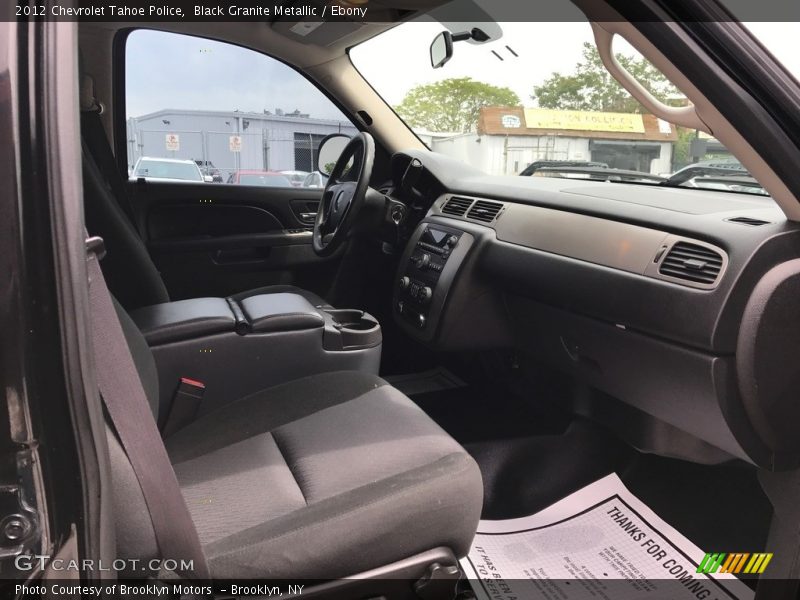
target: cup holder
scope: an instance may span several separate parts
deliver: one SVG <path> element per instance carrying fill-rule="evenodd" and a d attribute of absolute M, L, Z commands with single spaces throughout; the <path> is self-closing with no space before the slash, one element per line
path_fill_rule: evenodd
<path fill-rule="evenodd" d="M 375 328 L 376 324 L 370 321 L 365 320 L 357 322 L 349 322 L 339 323 L 343 329 L 346 329 L 356 331 L 366 331 Z"/>
<path fill-rule="evenodd" d="M 343 349 L 352 349 L 373 347 L 381 343 L 382 337 L 380 325 L 376 319 L 363 311 L 351 309 L 326 309 L 326 313 L 331 317 L 333 326 L 339 333 L 341 337 L 341 344 Z"/>

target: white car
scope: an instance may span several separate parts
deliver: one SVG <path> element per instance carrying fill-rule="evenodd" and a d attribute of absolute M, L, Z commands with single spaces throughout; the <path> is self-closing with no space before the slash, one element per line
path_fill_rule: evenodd
<path fill-rule="evenodd" d="M 136 179 L 143 178 L 147 180 L 154 179 L 176 182 L 184 181 L 195 182 L 212 182 L 212 177 L 204 176 L 195 162 L 191 160 L 145 157 L 140 157 L 134 166 L 132 178 Z"/>
<path fill-rule="evenodd" d="M 317 171 L 310 173 L 305 177 L 302 183 L 302 187 L 309 188 L 324 188 L 327 182 L 328 178 L 326 175 L 324 175 Z"/>
<path fill-rule="evenodd" d="M 293 187 L 301 187 L 304 180 L 309 173 L 307 171 L 289 170 L 280 171 L 281 174 L 288 178 L 290 182 Z"/>

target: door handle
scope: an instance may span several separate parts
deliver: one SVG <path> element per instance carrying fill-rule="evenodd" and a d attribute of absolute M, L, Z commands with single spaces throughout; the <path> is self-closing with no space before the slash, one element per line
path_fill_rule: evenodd
<path fill-rule="evenodd" d="M 301 221 L 307 223 L 312 223 L 316 220 L 317 212 L 300 212 L 299 215 Z"/>

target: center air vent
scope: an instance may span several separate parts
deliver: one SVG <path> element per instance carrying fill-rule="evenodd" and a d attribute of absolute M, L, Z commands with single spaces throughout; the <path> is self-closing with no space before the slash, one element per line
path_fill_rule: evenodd
<path fill-rule="evenodd" d="M 442 213 L 447 215 L 460 217 L 464 215 L 472 203 L 471 199 L 453 196 L 443 206 L 441 210 Z"/>
<path fill-rule="evenodd" d="M 477 200 L 471 208 L 466 218 L 488 223 L 494 220 L 503 207 L 503 204 L 495 202 L 481 200 Z"/>
<path fill-rule="evenodd" d="M 723 263 L 723 258 L 716 250 L 695 244 L 681 241 L 674 244 L 663 260 L 659 268 L 659 273 L 666 276 L 706 285 L 715 283 L 722 269 Z"/>

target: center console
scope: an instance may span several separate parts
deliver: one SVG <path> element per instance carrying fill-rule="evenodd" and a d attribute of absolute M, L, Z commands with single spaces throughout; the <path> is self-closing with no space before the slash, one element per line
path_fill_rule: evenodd
<path fill-rule="evenodd" d="M 435 223 L 423 222 L 417 228 L 411 238 L 400 263 L 393 301 L 395 318 L 400 325 L 415 338 L 428 342 L 434 338 L 445 305 L 457 272 L 474 241 L 474 237 L 468 232 Z"/>
<path fill-rule="evenodd" d="M 143 334 L 151 349 L 157 365 L 161 403 L 159 421 L 163 423 L 170 408 L 168 400 L 173 396 L 180 381 L 185 378 L 202 382 L 205 390 L 198 415 L 257 391 L 295 379 L 322 372 L 340 370 L 355 370 L 378 374 L 383 334 L 378 321 L 364 311 L 317 308 L 300 295 L 291 293 L 273 293 L 253 296 L 240 301 L 230 298 L 199 298 L 149 306 L 132 311 L 130 315 Z"/>

